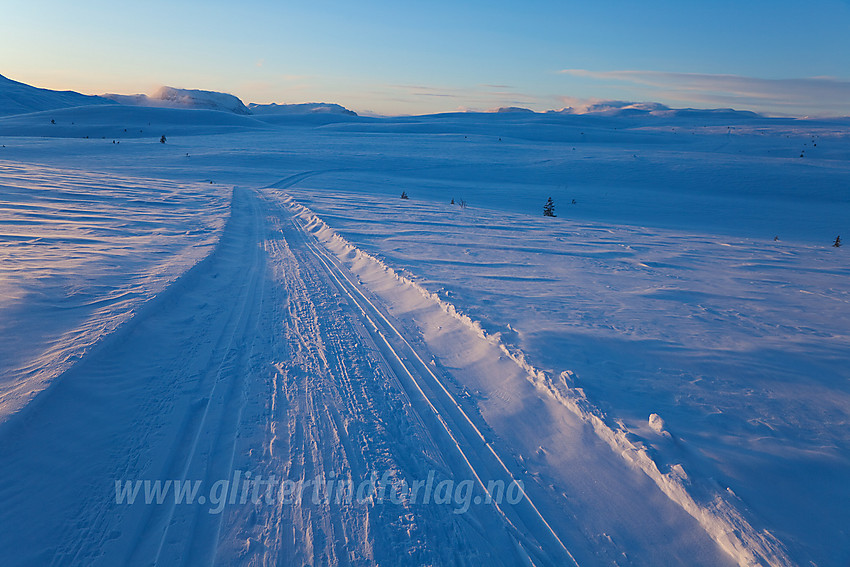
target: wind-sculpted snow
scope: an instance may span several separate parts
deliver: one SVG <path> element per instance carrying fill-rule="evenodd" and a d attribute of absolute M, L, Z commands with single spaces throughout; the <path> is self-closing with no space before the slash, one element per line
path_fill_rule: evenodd
<path fill-rule="evenodd" d="M 0 344 L 0 423 L 20 409 L 58 376 L 87 354 L 102 339 L 132 317 L 136 310 L 208 253 L 215 242 L 225 214 L 226 190 L 217 186 L 178 183 L 0 162 L 0 333 L 5 338 Z"/>

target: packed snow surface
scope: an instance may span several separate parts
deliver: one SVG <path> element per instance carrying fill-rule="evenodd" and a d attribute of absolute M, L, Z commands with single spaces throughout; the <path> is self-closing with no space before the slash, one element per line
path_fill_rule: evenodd
<path fill-rule="evenodd" d="M 316 121 L 288 111 L 244 116 L 218 110 L 113 105 L 58 108 L 0 118 L 0 552 L 5 564 L 224 564 L 846 565 L 850 558 L 850 285 L 846 248 L 832 246 L 836 236 L 850 234 L 850 140 L 846 121 L 767 119 L 750 113 L 671 110 L 654 105 L 611 104 L 583 114 L 511 112 L 375 119 L 325 111 Z M 363 481 L 373 477 L 469 489 L 469 499 L 382 498 L 376 490 L 363 500 L 253 499 L 250 479 Z M 147 484 L 130 505 L 125 489 L 136 481 L 198 487 L 190 505 L 171 494 L 146 501 Z M 485 503 L 489 481 L 523 487 L 518 502 Z M 552 196 L 557 217 L 542 217 L 542 204 Z M 223 481 L 243 488 L 221 499 Z"/>

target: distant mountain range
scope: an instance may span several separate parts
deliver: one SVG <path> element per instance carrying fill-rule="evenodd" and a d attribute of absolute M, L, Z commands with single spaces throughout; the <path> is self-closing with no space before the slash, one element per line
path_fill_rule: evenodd
<path fill-rule="evenodd" d="M 272 103 L 270 104 L 264 104 L 250 103 L 248 107 L 252 113 L 257 115 L 276 114 L 313 114 L 322 113 L 339 114 L 351 116 L 358 116 L 355 112 L 348 109 L 338 104 L 321 102 L 321 103 L 281 104 Z"/>
<path fill-rule="evenodd" d="M 296 118 L 313 121 L 348 119 L 358 117 L 356 113 L 338 104 L 331 103 L 269 104 L 250 103 L 246 105 L 237 97 L 231 94 L 212 91 L 183 89 L 164 86 L 150 95 L 140 94 L 131 95 L 109 94 L 98 96 L 85 95 L 71 91 L 57 91 L 39 88 L 14 81 L 0 75 L 0 117 L 73 107 L 110 104 L 147 107 L 214 110 L 240 115 L 256 115 L 266 121 L 276 122 Z M 502 107 L 492 112 L 516 116 L 548 114 L 578 115 L 583 114 L 612 117 L 633 117 L 650 116 L 670 118 L 679 117 L 723 119 L 728 118 L 744 119 L 761 117 L 753 112 L 730 109 L 673 109 L 660 103 L 646 102 L 604 101 L 581 109 L 567 108 L 540 113 L 522 107 Z"/>
<path fill-rule="evenodd" d="M 75 107 L 108 104 L 118 104 L 129 106 L 215 110 L 241 115 L 250 115 L 254 114 L 297 115 L 333 114 L 357 117 L 356 113 L 337 104 L 327 103 L 278 104 L 258 104 L 252 103 L 246 106 L 239 98 L 231 94 L 212 91 L 183 89 L 165 86 L 149 95 L 141 94 L 130 95 L 110 94 L 99 96 L 84 95 L 73 91 L 57 91 L 35 87 L 0 76 L 0 116 L 6 116 Z"/>

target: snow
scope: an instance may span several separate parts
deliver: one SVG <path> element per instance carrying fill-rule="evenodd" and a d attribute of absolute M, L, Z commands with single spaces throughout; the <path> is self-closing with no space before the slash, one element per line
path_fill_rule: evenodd
<path fill-rule="evenodd" d="M 0 136 L 27 137 L 74 138 L 90 140 L 104 139 L 108 142 L 132 139 L 145 139 L 153 137 L 157 140 L 162 136 L 214 134 L 267 128 L 267 124 L 253 118 L 214 110 L 183 110 L 175 108 L 148 108 L 114 104 L 106 106 L 90 106 L 53 110 L 13 116 L 0 117 Z"/>
<path fill-rule="evenodd" d="M 100 104 L 110 104 L 109 100 L 100 97 L 83 95 L 72 91 L 55 91 L 47 89 L 41 89 L 12 80 L 0 75 L 0 116 L 20 114 L 61 108 Z"/>
<path fill-rule="evenodd" d="M 458 113 L 424 117 L 362 118 L 340 112 L 269 112 L 246 116 L 212 110 L 110 105 L 57 109 L 0 118 L 0 452 L 0 553 L 8 564 L 222 563 L 447 564 L 462 558 L 469 564 L 569 564 L 844 565 L 850 558 L 847 536 L 850 456 L 850 293 L 845 249 L 831 247 L 836 235 L 848 233 L 850 144 L 845 121 L 771 119 L 734 111 L 692 111 L 622 103 L 578 113 Z M 204 481 L 233 478 L 234 470 L 293 479 L 389 477 L 523 481 L 525 498 L 516 506 L 472 506 L 465 514 L 415 501 L 227 505 L 219 515 L 202 505 L 117 505 L 112 488 L 116 480 Z M 557 218 L 543 218 L 542 204 L 554 198 Z"/>
<path fill-rule="evenodd" d="M 0 422 L 5 421 L 132 316 L 141 307 L 214 248 L 229 198 L 229 190 L 217 185 L 180 183 L 2 161 L 0 165 L 0 210 L 3 216 L 0 249 L 0 332 L 4 338 L 0 347 Z"/>
<path fill-rule="evenodd" d="M 665 429 L 665 424 L 663 419 L 656 413 L 652 413 L 649 417 L 648 422 L 649 427 L 654 431 L 660 435 L 665 436 L 669 438 L 670 434 Z"/>

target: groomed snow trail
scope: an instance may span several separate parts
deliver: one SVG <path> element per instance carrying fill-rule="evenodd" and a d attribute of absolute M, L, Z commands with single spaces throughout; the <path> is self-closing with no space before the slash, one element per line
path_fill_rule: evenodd
<path fill-rule="evenodd" d="M 494 404 L 477 404 L 411 329 L 393 318 L 388 309 L 310 235 L 309 228 L 276 193 L 236 189 L 230 218 L 215 252 L 181 278 L 111 338 L 110 345 L 84 358 L 14 417 L 0 426 L 0 554 L 5 565 L 235 565 L 372 565 L 376 564 L 497 565 L 657 564 L 667 554 L 668 563 L 723 565 L 729 559 L 637 473 L 618 461 L 584 425 L 560 412 L 541 430 L 554 405 L 510 387 L 532 388 L 517 376 L 493 375 L 504 397 L 526 395 L 540 406 L 540 422 L 496 411 Z M 524 482 L 518 503 L 478 503 L 459 514 L 460 503 L 372 497 L 352 500 L 313 496 L 313 486 L 292 500 L 255 498 L 245 480 L 290 481 L 350 481 L 354 487 L 375 475 L 395 481 L 468 482 L 475 497 L 485 497 L 490 482 Z M 174 491 L 146 505 L 144 486 L 133 504 L 116 503 L 116 483 L 146 481 L 198 486 L 191 504 L 176 501 Z M 533 451 L 542 444 L 536 433 L 577 461 L 557 479 L 550 474 L 567 457 L 553 453 L 548 469 Z M 214 485 L 231 482 L 226 500 L 213 503 Z M 462 329 L 450 329 L 460 344 L 477 340 Z M 494 360 L 488 368 L 516 367 L 511 360 Z"/>

